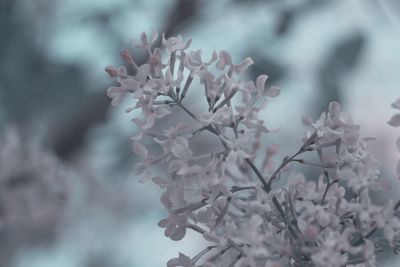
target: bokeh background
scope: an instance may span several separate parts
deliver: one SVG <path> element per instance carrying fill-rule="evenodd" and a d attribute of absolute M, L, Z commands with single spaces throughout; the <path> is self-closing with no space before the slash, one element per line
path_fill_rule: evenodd
<path fill-rule="evenodd" d="M 400 132 L 386 123 L 394 112 L 389 106 L 400 96 L 400 1 L 394 0 L 90 0 L 0 0 L 0 267 L 160 267 L 180 251 L 192 255 L 201 245 L 195 235 L 189 235 L 184 241 L 174 242 L 164 237 L 162 229 L 156 225 L 165 213 L 159 203 L 159 190 L 153 184 L 139 184 L 131 168 L 136 161 L 132 152 L 129 137 L 135 133 L 135 127 L 122 107 L 112 107 L 104 91 L 113 84 L 104 71 L 105 66 L 122 64 L 118 52 L 130 45 L 129 38 L 138 38 L 141 32 L 163 31 L 168 36 L 178 34 L 193 38 L 192 49 L 202 49 L 205 56 L 222 49 L 230 51 L 237 63 L 248 55 L 255 61 L 248 78 L 265 73 L 269 75 L 269 85 L 278 85 L 282 90 L 281 96 L 270 102 L 263 115 L 269 127 L 282 127 L 278 134 L 267 136 L 266 143 L 285 143 L 281 148 L 282 157 L 287 151 L 294 151 L 301 141 L 303 134 L 300 121 L 303 113 L 317 118 L 330 101 L 339 101 L 362 127 L 363 135 L 378 137 L 371 147 L 379 160 L 382 174 L 389 181 L 391 188 L 388 194 L 398 198 L 399 183 L 395 173 L 395 162 L 400 156 L 393 145 Z M 387 257 L 380 266 L 397 266 L 395 257 Z"/>

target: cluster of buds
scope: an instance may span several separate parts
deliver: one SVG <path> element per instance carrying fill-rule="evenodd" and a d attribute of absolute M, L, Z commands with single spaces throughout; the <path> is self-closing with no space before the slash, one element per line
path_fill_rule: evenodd
<path fill-rule="evenodd" d="M 161 197 L 161 202 L 168 212 L 168 216 L 159 222 L 159 226 L 165 228 L 165 235 L 173 240 L 181 240 L 189 230 L 197 232 L 211 244 L 192 257 L 181 254 L 167 263 L 168 267 L 264 266 L 376 266 L 375 253 L 386 246 L 397 252 L 400 229 L 400 219 L 396 210 L 400 205 L 389 201 L 385 206 L 373 203 L 370 197 L 371 190 L 386 189 L 379 174 L 376 161 L 366 148 L 367 139 L 359 138 L 359 126 L 354 124 L 350 116 L 342 111 L 339 103 L 333 102 L 317 121 L 304 117 L 302 122 L 308 129 L 298 150 L 274 168 L 270 160 L 276 153 L 276 147 L 271 144 L 266 151 L 260 151 L 260 141 L 262 134 L 272 132 L 258 115 L 270 99 L 279 96 L 280 90 L 276 87 L 266 87 L 267 75 L 260 75 L 255 82 L 241 79 L 242 75 L 254 61 L 248 57 L 236 65 L 227 51 L 214 52 L 209 60 L 203 61 L 201 50 L 189 51 L 191 40 L 184 41 L 181 36 L 166 38 L 162 36 L 160 49 L 158 34 L 154 33 L 150 38 L 144 32 L 139 43 L 133 42 L 134 47 L 143 49 L 147 55 L 147 61 L 143 64 L 138 64 L 130 50 L 121 51 L 121 56 L 128 66 L 105 68 L 109 75 L 116 78 L 119 86 L 110 87 L 107 92 L 112 99 L 112 104 L 119 104 L 124 96 L 132 96 L 135 102 L 127 111 L 140 110 L 141 114 L 132 119 L 139 131 L 132 139 L 134 153 L 142 159 L 134 168 L 141 181 L 152 181 L 165 190 Z M 305 178 L 301 173 L 285 172 L 291 164 L 311 165 L 320 170 L 316 177 Z M 199 94 L 203 95 L 204 110 L 194 112 L 189 95 L 196 96 L 196 103 L 201 102 Z M 214 145 L 210 148 L 196 147 L 196 138 L 209 138 Z M 173 117 L 179 112 L 187 113 L 187 120 L 174 123 Z M 273 184 L 284 175 L 288 177 L 288 183 L 280 187 Z M 315 161 L 308 161 L 302 156 L 313 153 L 317 155 Z"/>

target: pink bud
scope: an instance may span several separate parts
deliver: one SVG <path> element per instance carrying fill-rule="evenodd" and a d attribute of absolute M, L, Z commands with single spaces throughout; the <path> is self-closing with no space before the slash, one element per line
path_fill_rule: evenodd
<path fill-rule="evenodd" d="M 127 49 L 125 49 L 121 51 L 120 54 L 121 58 L 127 62 L 130 63 L 134 62 L 133 61 L 133 56 L 131 52 Z"/>
<path fill-rule="evenodd" d="M 304 236 L 308 239 L 315 239 L 318 235 L 320 230 L 318 226 L 311 224 L 310 224 L 305 228 L 304 232 Z"/>
<path fill-rule="evenodd" d="M 105 70 L 109 75 L 110 77 L 114 77 L 118 76 L 118 71 L 115 67 L 111 66 L 107 66 L 105 69 Z"/>
<path fill-rule="evenodd" d="M 276 144 L 272 144 L 268 146 L 267 151 L 268 156 L 273 156 L 273 155 L 277 154 L 278 150 L 279 150 L 279 146 Z"/>

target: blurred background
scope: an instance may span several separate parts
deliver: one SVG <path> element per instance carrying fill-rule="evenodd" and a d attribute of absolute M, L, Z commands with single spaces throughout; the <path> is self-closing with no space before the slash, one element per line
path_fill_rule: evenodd
<path fill-rule="evenodd" d="M 119 52 L 130 45 L 129 38 L 138 39 L 141 32 L 163 31 L 168 36 L 181 33 L 185 39 L 193 38 L 192 49 L 202 49 L 205 56 L 222 49 L 230 51 L 236 63 L 249 55 L 255 61 L 248 78 L 265 73 L 269 75 L 268 83 L 282 88 L 281 95 L 269 103 L 263 115 L 269 127 L 281 127 L 281 133 L 266 137 L 265 142 L 285 143 L 281 150 L 282 155 L 297 148 L 303 136 L 300 119 L 304 113 L 316 119 L 331 101 L 339 101 L 361 126 L 363 135 L 378 137 L 371 146 L 380 163 L 381 172 L 391 185 L 390 194 L 398 198 L 399 187 L 394 165 L 399 156 L 394 145 L 399 131 L 386 124 L 394 111 L 389 107 L 400 95 L 400 1 L 394 0 L 98 0 L 0 0 L 0 267 L 130 267 L 134 266 L 155 267 L 164 266 L 167 260 L 178 255 L 178 250 L 192 256 L 201 247 L 195 235 L 189 235 L 184 241 L 174 242 L 164 237 L 162 229 L 156 225 L 165 213 L 159 203 L 159 190 L 153 184 L 139 184 L 131 168 L 136 160 L 132 152 L 129 137 L 135 134 L 135 127 L 122 107 L 111 107 L 105 92 L 113 83 L 103 69 L 108 65 L 120 65 Z M 389 257 L 381 266 L 397 266 L 394 257 Z"/>

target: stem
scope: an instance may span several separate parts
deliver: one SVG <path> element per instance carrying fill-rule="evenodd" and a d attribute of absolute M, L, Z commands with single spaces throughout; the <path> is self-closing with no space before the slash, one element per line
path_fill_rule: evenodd
<path fill-rule="evenodd" d="M 232 198 L 229 196 L 227 199 L 227 201 L 223 209 L 217 218 L 215 222 L 215 226 L 213 227 L 216 227 L 222 220 L 229 208 Z"/>
<path fill-rule="evenodd" d="M 180 107 L 191 117 L 195 120 L 200 123 L 196 116 L 187 108 L 181 103 L 181 101 L 178 101 L 177 98 L 176 98 L 170 93 L 167 95 Z M 180 99 L 182 100 L 182 98 Z"/>
<path fill-rule="evenodd" d="M 335 168 L 335 165 L 332 163 L 316 163 L 305 161 L 302 159 L 293 159 L 290 161 L 297 162 L 298 162 L 302 164 L 316 167 L 327 168 Z"/>
<path fill-rule="evenodd" d="M 209 246 L 207 247 L 196 255 L 194 258 L 193 256 L 192 263 L 196 263 L 199 259 L 207 253 L 214 248 L 218 247 L 216 246 Z"/>
<path fill-rule="evenodd" d="M 223 106 L 229 101 L 233 98 L 237 91 L 237 89 L 233 89 L 235 90 L 231 90 L 233 91 L 222 101 L 213 109 L 213 112 L 215 112 L 220 108 Z"/>
<path fill-rule="evenodd" d="M 322 198 L 320 204 L 321 206 L 324 202 L 326 197 L 329 190 L 332 185 L 339 182 L 339 180 L 337 179 L 335 180 L 330 183 L 329 184 L 329 180 L 328 178 L 328 182 L 326 187 Z"/>
<path fill-rule="evenodd" d="M 240 187 L 236 186 L 232 186 L 231 190 L 230 190 L 232 193 L 244 190 L 256 189 L 256 187 L 254 186 Z"/>
<path fill-rule="evenodd" d="M 170 58 L 170 69 L 172 77 L 173 77 L 174 73 L 175 64 L 176 60 L 176 51 L 175 51 L 171 53 Z"/>
<path fill-rule="evenodd" d="M 295 239 L 299 238 L 295 230 L 291 224 L 292 223 L 288 222 L 284 211 L 283 210 L 280 204 L 275 195 L 272 198 L 272 200 L 275 206 L 281 215 L 283 219 L 284 222 L 288 228 L 289 231 L 294 238 Z"/>
<path fill-rule="evenodd" d="M 239 259 L 243 256 L 242 255 L 240 252 L 239 255 L 227 266 L 229 267 L 233 267 L 238 260 L 241 260 Z"/>
<path fill-rule="evenodd" d="M 189 223 L 188 222 L 187 227 L 201 234 L 205 234 L 207 231 L 196 225 L 191 223 Z"/>
<path fill-rule="evenodd" d="M 369 238 L 377 231 L 377 227 L 375 227 L 367 233 L 364 237 L 364 239 L 368 239 Z"/>
<path fill-rule="evenodd" d="M 288 157 L 284 158 L 282 162 L 279 166 L 274 172 L 271 176 L 268 182 L 268 188 L 271 188 L 271 183 L 275 180 L 277 175 L 289 162 L 293 161 L 294 158 L 299 155 L 305 152 L 306 150 L 302 148 L 290 157 Z"/>
<path fill-rule="evenodd" d="M 268 184 L 261 173 L 250 159 L 246 158 L 245 161 L 249 164 L 250 168 L 254 171 L 258 179 L 259 179 L 263 186 L 264 191 L 267 193 L 269 193 L 271 191 L 271 187 L 269 183 Z"/>
<path fill-rule="evenodd" d="M 348 260 L 345 266 L 350 265 L 348 264 L 355 265 L 360 264 L 365 262 L 365 259 L 363 258 L 358 258 L 354 259 Z"/>
<path fill-rule="evenodd" d="M 195 115 L 182 104 L 179 102 L 177 102 L 178 106 L 182 108 L 185 112 L 195 120 L 198 122 L 199 122 L 199 121 Z"/>
<path fill-rule="evenodd" d="M 225 252 L 231 248 L 233 247 L 228 247 L 226 248 L 221 250 L 216 254 L 208 259 L 208 261 L 213 262 L 224 254 L 225 254 Z"/>
<path fill-rule="evenodd" d="M 181 103 L 183 99 L 186 95 L 187 91 L 188 90 L 193 79 L 193 77 L 189 75 L 189 77 L 188 77 L 184 86 L 184 88 L 181 95 L 179 102 L 180 103 Z"/>
<path fill-rule="evenodd" d="M 178 214 L 186 211 L 189 210 L 193 211 L 201 208 L 208 204 L 207 203 L 208 198 L 205 198 L 200 201 L 189 204 L 181 208 L 175 209 L 176 210 L 171 210 L 171 214 Z"/>

